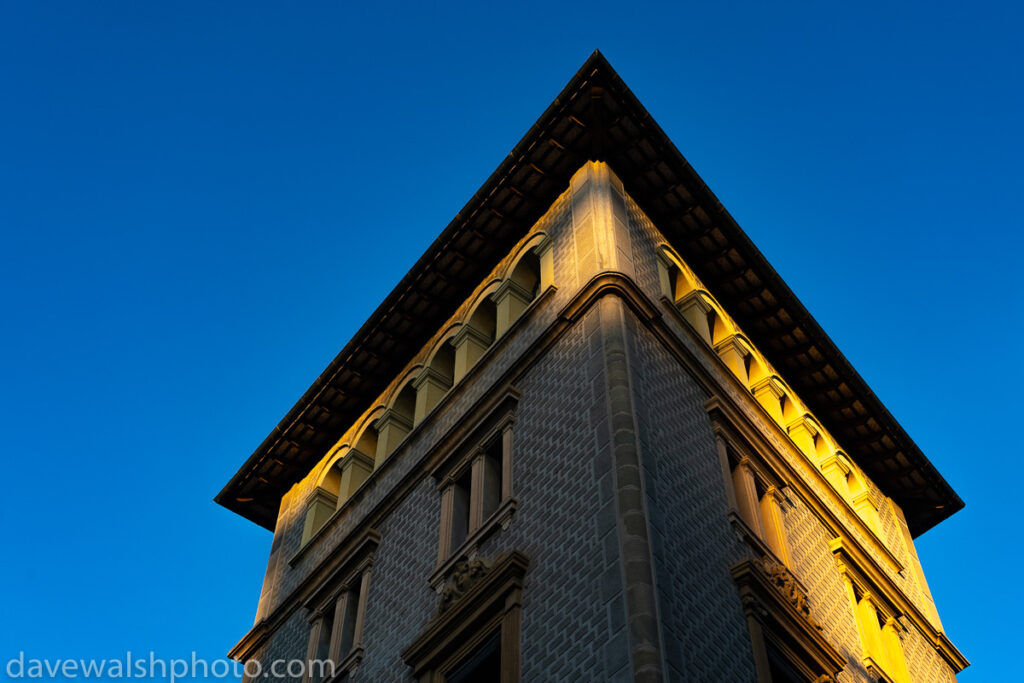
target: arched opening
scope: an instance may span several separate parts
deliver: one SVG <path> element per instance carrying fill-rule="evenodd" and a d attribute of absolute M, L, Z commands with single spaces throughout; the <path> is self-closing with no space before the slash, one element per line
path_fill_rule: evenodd
<path fill-rule="evenodd" d="M 749 386 L 752 387 L 772 376 L 767 367 L 756 354 L 751 353 L 746 360 Z"/>
<path fill-rule="evenodd" d="M 372 422 L 368 422 L 351 450 L 371 459 L 375 458 L 378 444 L 378 433 Z"/>
<path fill-rule="evenodd" d="M 867 493 L 868 489 L 863 478 L 855 468 L 851 467 L 847 476 L 847 489 L 851 498 L 854 498 L 863 493 Z"/>
<path fill-rule="evenodd" d="M 718 344 L 734 334 L 734 330 L 727 319 L 717 307 L 713 307 L 708 315 L 709 327 L 711 331 L 711 341 L 714 346 Z"/>
<path fill-rule="evenodd" d="M 392 404 L 391 411 L 402 418 L 411 423 L 413 420 L 415 408 L 415 391 L 412 386 L 412 382 L 408 382 L 398 394 Z"/>
<path fill-rule="evenodd" d="M 541 268 L 540 257 L 530 249 L 520 260 L 508 278 L 521 287 L 524 291 L 529 293 L 529 299 L 531 300 L 539 294 L 541 278 Z"/>
<path fill-rule="evenodd" d="M 698 290 L 697 283 L 681 263 L 677 256 L 667 246 L 662 246 L 658 251 L 659 275 L 662 294 L 678 304 L 691 292 Z"/>
<path fill-rule="evenodd" d="M 331 465 L 324 474 L 319 484 L 319 487 L 336 495 L 339 494 L 342 476 L 342 458 L 337 458 Z"/>
<path fill-rule="evenodd" d="M 799 419 L 803 414 L 802 407 L 798 405 L 790 393 L 786 391 L 781 399 L 782 407 L 782 422 L 784 427 L 789 425 Z"/>
<path fill-rule="evenodd" d="M 503 335 L 521 315 L 540 292 L 541 266 L 539 257 L 531 251 L 527 251 L 519 260 L 512 271 L 491 296 L 495 305 L 495 337 Z"/>
<path fill-rule="evenodd" d="M 835 449 L 831 441 L 823 432 L 819 432 L 816 436 L 815 441 L 815 452 L 818 462 L 821 462 L 832 456 L 835 452 Z"/>
<path fill-rule="evenodd" d="M 847 479 L 849 502 L 860 517 L 877 536 L 882 537 L 881 520 L 878 511 L 878 505 L 863 474 L 851 464 Z"/>

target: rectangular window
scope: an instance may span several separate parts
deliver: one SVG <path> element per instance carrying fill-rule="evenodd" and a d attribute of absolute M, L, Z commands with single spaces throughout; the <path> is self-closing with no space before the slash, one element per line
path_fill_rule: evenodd
<path fill-rule="evenodd" d="M 723 465 L 723 473 L 727 473 L 726 480 L 731 506 L 745 529 L 747 538 L 760 550 L 769 549 L 776 559 L 786 566 L 791 564 L 784 520 L 786 499 L 778 486 L 771 482 L 777 478 L 761 460 L 745 456 L 736 451 L 731 444 L 719 436 L 718 446 Z"/>
<path fill-rule="evenodd" d="M 501 682 L 501 633 L 497 632 L 477 648 L 460 663 L 445 678 L 445 683 L 478 683 L 482 681 Z"/>
<path fill-rule="evenodd" d="M 458 426 L 449 433 L 437 449 L 445 453 L 430 473 L 437 483 L 440 508 L 437 565 L 428 582 L 439 590 L 458 561 L 475 557 L 479 544 L 498 530 L 508 528 L 516 507 L 516 500 L 513 494 L 513 425 L 520 392 L 510 386 L 505 392 L 480 403 L 474 414 L 465 417 Z"/>
<path fill-rule="evenodd" d="M 469 429 L 467 434 L 432 474 L 438 481 L 441 509 L 438 554 L 438 567 L 431 579 L 432 584 L 438 586 L 458 558 L 472 557 L 479 543 L 498 528 L 507 528 L 515 508 L 515 500 L 512 494 L 512 430 L 514 401 L 507 397 L 483 419 L 478 427 Z"/>
<path fill-rule="evenodd" d="M 321 615 L 319 626 L 313 630 L 316 632 L 316 642 L 314 658 L 318 660 L 327 660 L 330 656 L 330 644 L 333 628 L 333 614 L 329 611 Z"/>
<path fill-rule="evenodd" d="M 365 616 L 373 554 L 379 542 L 379 533 L 369 530 L 357 543 L 351 557 L 326 579 L 305 605 L 310 612 L 309 621 L 311 625 L 307 650 L 307 665 L 302 683 L 316 683 L 340 677 L 343 672 L 352 672 L 361 662 L 363 654 L 362 633 Z"/>
<path fill-rule="evenodd" d="M 451 528 L 449 548 L 459 548 L 469 535 L 472 480 L 472 471 L 467 469 L 457 481 L 451 484 L 450 490 L 451 502 Z"/>
<path fill-rule="evenodd" d="M 437 613 L 427 623 L 423 631 L 401 653 L 402 658 L 412 669 L 412 679 L 420 682 L 473 683 L 517 683 L 520 679 L 520 660 L 522 593 L 529 558 L 519 551 L 499 554 L 492 564 L 478 558 L 453 575 L 445 586 Z"/>
<path fill-rule="evenodd" d="M 830 543 L 846 588 L 856 623 L 863 654 L 862 663 L 872 676 L 888 683 L 911 683 L 902 647 L 901 634 L 905 629 L 899 622 L 900 613 L 895 602 L 888 597 L 885 590 L 850 552 L 838 537 Z"/>
<path fill-rule="evenodd" d="M 483 482 L 481 494 L 482 498 L 482 519 L 487 519 L 497 510 L 502 498 L 502 441 L 499 435 L 491 440 L 490 444 L 484 449 L 484 455 L 482 463 L 483 469 Z"/>

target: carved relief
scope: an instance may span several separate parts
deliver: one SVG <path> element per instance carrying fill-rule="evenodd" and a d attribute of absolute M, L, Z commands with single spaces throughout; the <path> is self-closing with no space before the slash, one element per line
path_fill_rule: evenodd
<path fill-rule="evenodd" d="M 475 584 L 486 575 L 491 566 L 481 558 L 470 560 L 461 560 L 455 564 L 453 574 L 444 587 L 441 596 L 438 612 L 442 613 L 456 601 L 460 599 Z"/>
<path fill-rule="evenodd" d="M 783 596 L 816 630 L 821 631 L 822 627 L 812 617 L 806 593 L 800 586 L 790 571 L 785 566 L 766 556 L 761 559 L 761 565 L 771 583 Z"/>

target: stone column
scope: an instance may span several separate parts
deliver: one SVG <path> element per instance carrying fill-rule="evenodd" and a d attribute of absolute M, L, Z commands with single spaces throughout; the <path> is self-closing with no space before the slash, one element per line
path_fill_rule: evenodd
<path fill-rule="evenodd" d="M 605 162 L 588 162 L 571 178 L 573 234 L 578 281 L 581 286 L 600 272 L 617 271 L 635 279 L 629 223 L 625 205 L 625 197 L 621 182 Z"/>
<path fill-rule="evenodd" d="M 748 382 L 748 378 L 746 362 L 746 357 L 750 354 L 745 345 L 737 335 L 732 335 L 714 346 L 715 350 L 732 372 L 741 382 L 745 387 Z"/>
<path fill-rule="evenodd" d="M 759 381 L 751 387 L 752 392 L 755 398 L 765 409 L 774 420 L 781 425 L 783 422 L 782 399 L 785 395 L 785 391 L 784 387 L 779 379 L 775 377 L 769 376 Z"/>
<path fill-rule="evenodd" d="M 452 342 L 455 350 L 454 376 L 453 380 L 456 384 L 472 367 L 484 353 L 492 341 L 488 334 L 477 329 L 467 322 L 460 329 L 453 337 Z"/>
<path fill-rule="evenodd" d="M 443 375 L 432 368 L 426 366 L 413 381 L 412 386 L 416 393 L 414 418 L 413 423 L 418 424 L 433 408 L 443 397 L 452 386 L 451 379 Z"/>
<path fill-rule="evenodd" d="M 849 499 L 849 488 L 847 478 L 850 472 L 850 467 L 845 461 L 844 455 L 840 452 L 820 462 L 820 468 L 828 480 L 844 499 Z"/>
<path fill-rule="evenodd" d="M 870 593 L 865 592 L 857 603 L 858 621 L 861 629 L 862 641 L 867 651 L 867 655 L 880 664 L 884 666 L 884 657 L 881 645 L 881 636 L 877 611 Z"/>
<path fill-rule="evenodd" d="M 533 298 L 532 292 L 510 278 L 505 280 L 491 296 L 496 305 L 496 337 L 501 337 L 529 305 Z"/>
<path fill-rule="evenodd" d="M 733 487 L 736 499 L 737 510 L 741 518 L 759 537 L 764 538 L 764 530 L 761 524 L 759 513 L 759 502 L 756 487 L 756 481 L 752 465 L 749 458 L 743 457 L 732 471 Z"/>
<path fill-rule="evenodd" d="M 341 480 L 337 502 L 337 507 L 341 507 L 366 480 L 372 472 L 374 467 L 374 459 L 358 450 L 352 448 L 341 462 Z"/>
<path fill-rule="evenodd" d="M 788 567 L 792 565 L 787 543 L 781 505 L 785 499 L 781 492 L 774 486 L 769 486 L 765 494 L 761 499 L 760 504 L 761 517 L 765 531 L 765 540 L 780 561 Z"/>
<path fill-rule="evenodd" d="M 680 312 L 687 321 L 708 344 L 712 344 L 712 332 L 709 322 L 709 315 L 713 309 L 708 295 L 702 291 L 694 290 L 680 298 L 675 303 Z"/>
<path fill-rule="evenodd" d="M 387 456 L 391 454 L 411 430 L 413 425 L 408 416 L 396 413 L 393 409 L 389 409 L 373 424 L 377 431 L 377 448 L 374 460 L 375 466 L 379 466 Z"/>
<path fill-rule="evenodd" d="M 332 630 L 329 653 L 329 659 L 337 666 L 347 656 L 348 652 L 342 652 L 345 618 L 350 594 L 347 587 L 343 587 L 335 600 L 334 617 L 333 623 L 336 625 Z"/>
<path fill-rule="evenodd" d="M 360 586 L 355 622 L 353 632 L 353 638 L 352 649 L 362 648 L 362 635 L 365 618 L 366 606 L 369 588 L 371 568 L 367 566 L 363 571 L 360 580 Z"/>
<path fill-rule="evenodd" d="M 880 538 L 882 532 L 877 502 L 870 491 L 864 491 L 850 499 L 851 504 L 857 513 Z"/>
<path fill-rule="evenodd" d="M 787 426 L 787 430 L 790 437 L 803 453 L 813 462 L 815 459 L 816 453 L 814 439 L 818 431 L 812 419 L 807 415 L 803 415 L 790 422 Z"/>
<path fill-rule="evenodd" d="M 303 683 L 312 683 L 312 676 L 313 668 L 310 663 L 318 657 L 321 640 L 328 635 L 323 633 L 325 625 L 325 615 L 318 610 L 313 612 L 309 617 L 310 629 L 309 640 L 307 646 L 306 660 L 307 665 L 302 679 Z"/>

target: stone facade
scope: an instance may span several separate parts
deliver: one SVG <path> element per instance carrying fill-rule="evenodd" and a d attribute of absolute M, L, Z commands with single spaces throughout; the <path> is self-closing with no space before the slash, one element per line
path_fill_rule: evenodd
<path fill-rule="evenodd" d="M 334 577 L 369 529 L 376 533 L 361 631 L 362 652 L 350 678 L 369 681 L 413 681 L 413 669 L 402 655 L 438 615 L 439 591 L 452 572 L 438 574 L 443 482 L 434 473 L 487 418 L 490 407 L 512 391 L 511 516 L 471 546 L 469 553 L 488 560 L 516 551 L 529 559 L 520 594 L 519 675 L 524 681 L 772 681 L 757 647 L 750 602 L 740 593 L 735 572 L 745 561 L 781 567 L 772 579 L 808 630 L 844 663 L 823 675 L 845 682 L 878 680 L 866 667 L 864 637 L 833 539 L 867 557 L 873 585 L 891 603 L 909 678 L 914 681 L 953 681 L 962 659 L 945 639 L 897 506 L 868 481 L 880 527 L 854 509 L 789 433 L 773 419 L 715 349 L 703 342 L 664 286 L 663 236 L 630 198 L 607 164 L 591 162 L 579 170 L 564 193 L 352 428 L 310 473 L 283 497 L 254 630 L 236 646 L 232 656 L 263 663 L 308 657 L 313 596 Z M 433 356 L 505 282 L 526 253 L 539 255 L 540 291 L 500 325 L 507 325 L 392 451 L 377 459 L 370 477 L 311 534 L 306 515 L 328 468 L 430 363 Z M 785 562 L 745 523 L 714 414 L 727 414 L 748 447 L 770 462 L 768 478 L 777 478 Z"/>

